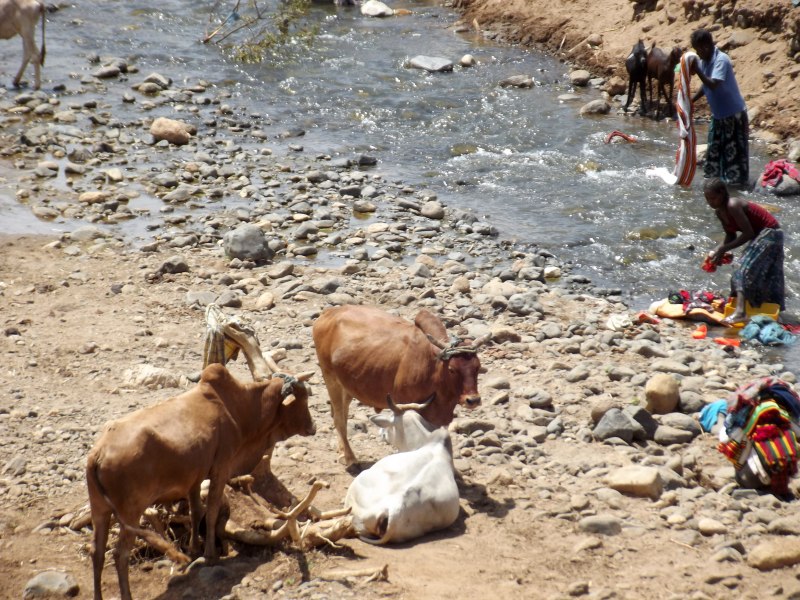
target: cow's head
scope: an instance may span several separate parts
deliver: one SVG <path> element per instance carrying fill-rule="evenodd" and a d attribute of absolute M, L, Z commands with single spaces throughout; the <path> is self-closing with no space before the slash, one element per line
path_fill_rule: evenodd
<path fill-rule="evenodd" d="M 437 429 L 418 413 L 433 402 L 436 394 L 432 394 L 424 403 L 406 403 L 398 406 L 393 401 L 391 396 L 387 394 L 387 404 L 393 414 L 382 413 L 369 417 L 372 422 L 381 428 L 381 438 L 399 451 L 404 452 L 420 448 L 428 442 L 432 431 Z"/>
<path fill-rule="evenodd" d="M 491 338 L 491 334 L 487 334 L 472 342 L 460 339 L 454 336 L 450 338 L 449 343 L 445 344 L 428 334 L 429 341 L 440 350 L 437 357 L 444 362 L 446 371 L 445 376 L 449 388 L 456 392 L 459 404 L 470 410 L 476 408 L 482 403 L 477 387 L 477 380 L 480 367 L 480 361 L 477 355 L 477 350 Z"/>
<path fill-rule="evenodd" d="M 284 382 L 280 392 L 282 400 L 276 418 L 276 426 L 270 435 L 272 444 L 285 440 L 294 435 L 310 436 L 315 434 L 316 429 L 308 407 L 308 398 L 310 394 L 310 388 L 305 382 L 313 376 L 312 371 L 294 376 L 281 373 L 274 373 L 272 378 L 281 378 Z"/>

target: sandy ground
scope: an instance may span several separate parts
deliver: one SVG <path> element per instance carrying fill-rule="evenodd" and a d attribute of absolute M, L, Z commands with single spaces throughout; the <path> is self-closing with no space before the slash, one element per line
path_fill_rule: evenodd
<path fill-rule="evenodd" d="M 785 152 L 785 147 L 778 143 L 798 139 L 800 130 L 800 79 L 800 11 L 787 0 L 706 1 L 702 0 L 631 2 L 627 0 L 566 0 L 562 2 L 546 2 L 539 0 L 454 0 L 453 4 L 465 11 L 464 23 L 474 27 L 475 20 L 483 33 L 513 42 L 540 47 L 609 80 L 609 89 L 616 88 L 613 93 L 625 93 L 621 86 L 627 84 L 624 60 L 637 40 L 642 39 L 648 48 L 653 44 L 667 50 L 675 45 L 691 50 L 689 39 L 692 31 L 702 27 L 711 30 L 718 45 L 731 56 L 740 88 L 748 105 L 754 136 L 769 144 L 777 144 L 770 149 L 775 153 Z M 696 107 L 699 116 L 708 106 L 702 99 Z M 600 44 L 593 40 L 592 36 L 601 36 Z"/>
<path fill-rule="evenodd" d="M 480 354 L 486 371 L 481 377 L 484 405 L 468 417 L 503 423 L 518 416 L 520 390 L 531 386 L 549 391 L 567 433 L 544 440 L 527 465 L 515 460 L 492 462 L 489 456 L 457 456 L 463 513 L 450 529 L 398 547 L 382 548 L 347 539 L 339 547 L 304 553 L 238 547 L 234 555 L 222 561 L 222 576 L 203 568 L 184 577 L 153 555 L 135 561 L 130 571 L 136 598 L 299 597 L 433 598 L 462 597 L 558 598 L 585 595 L 592 598 L 726 598 L 784 597 L 800 588 L 795 568 L 763 573 L 739 561 L 711 559 L 723 548 L 743 542 L 747 548 L 768 537 L 746 513 L 788 517 L 795 508 L 767 496 L 743 502 L 717 492 L 719 473 L 730 473 L 708 434 L 680 447 L 618 447 L 578 439 L 575 432 L 590 423 L 590 408 L 606 403 L 624 405 L 641 396 L 643 388 L 609 380 L 567 383 L 561 369 L 588 363 L 585 356 L 555 351 L 551 344 L 492 344 Z M 91 595 L 90 529 L 75 532 L 63 526 L 86 502 L 82 469 L 88 450 L 105 421 L 177 393 L 179 389 L 150 390 L 125 383 L 126 371 L 146 362 L 180 376 L 199 370 L 204 330 L 203 312 L 186 306 L 185 291 L 224 274 L 242 279 L 213 249 L 186 251 L 190 271 L 149 284 L 145 275 L 158 267 L 169 254 L 130 252 L 114 241 L 87 245 L 23 236 L 3 239 L 0 266 L 4 364 L 0 374 L 0 445 L 5 469 L 0 484 L 0 598 L 19 598 L 27 580 L 42 569 L 63 569 L 76 578 L 82 598 Z M 338 507 L 352 478 L 336 460 L 335 442 L 324 387 L 316 374 L 311 409 L 319 430 L 313 438 L 294 438 L 277 448 L 272 470 L 287 489 L 301 497 L 314 477 L 331 483 L 314 504 L 324 510 Z M 263 290 L 251 290 L 242 312 L 252 318 L 263 346 L 291 346 L 281 367 L 295 372 L 315 367 L 309 320 L 325 303 L 316 297 L 280 301 L 270 310 L 253 310 L 252 299 Z M 603 486 L 603 474 L 617 466 L 634 463 L 663 464 L 672 456 L 685 465 L 686 487 L 665 493 L 659 501 L 621 495 Z M 561 297 L 555 290 L 540 295 L 549 323 L 569 324 L 576 314 L 596 314 L 602 320 L 620 308 L 602 299 Z M 368 464 L 390 451 L 369 427 L 367 408 L 351 408 L 351 439 L 356 454 Z M 415 306 L 402 306 L 381 290 L 401 276 L 402 268 L 393 273 L 364 275 L 362 299 L 413 317 Z M 358 569 L 389 564 L 388 583 L 325 582 L 318 577 L 331 569 Z M 623 524 L 619 535 L 588 534 L 577 524 L 584 516 L 612 515 Z M 649 361 L 636 353 L 608 352 L 594 358 L 646 373 Z M 725 522 L 728 534 L 699 534 L 692 513 Z M 660 325 L 665 347 L 687 338 L 689 329 L 670 322 Z M 726 372 L 725 387 L 732 388 L 747 377 L 746 370 L 718 367 L 713 373 Z M 116 579 L 109 557 L 104 581 L 107 598 L 117 595 Z M 8 469 L 8 462 L 21 456 L 27 464 L 21 475 Z M 540 327 L 521 320 L 516 327 L 521 334 L 532 334 Z M 250 378 L 242 360 L 230 366 L 237 377 Z M 675 511 L 690 511 L 683 519 L 665 520 Z M 511 382 L 510 391 L 501 384 L 484 385 L 499 378 Z M 453 432 L 455 448 L 461 448 L 465 436 Z M 301 277 L 319 274 L 309 267 Z"/>

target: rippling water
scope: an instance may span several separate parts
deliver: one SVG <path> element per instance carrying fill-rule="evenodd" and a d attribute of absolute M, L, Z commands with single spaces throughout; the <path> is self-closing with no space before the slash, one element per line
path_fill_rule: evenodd
<path fill-rule="evenodd" d="M 698 268 L 704 254 L 721 236 L 721 228 L 703 199 L 699 177 L 688 191 L 645 178 L 646 168 L 672 165 L 677 139 L 675 125 L 621 115 L 582 119 L 577 112 L 582 104 L 600 95 L 595 89 L 571 89 L 566 66 L 537 52 L 497 45 L 469 34 L 455 34 L 451 27 L 458 15 L 431 2 L 393 2 L 414 11 L 412 16 L 378 19 L 363 18 L 357 9 L 315 3 L 311 17 L 320 24 L 320 33 L 311 49 L 300 46 L 260 65 L 237 65 L 215 46 L 198 43 L 207 28 L 211 4 L 176 0 L 119 2 L 78 0 L 71 6 L 49 16 L 47 30 L 48 59 L 44 70 L 45 88 L 64 81 L 71 90 L 79 85 L 68 73 L 86 74 L 95 68 L 84 59 L 89 53 L 125 57 L 139 66 L 142 76 L 154 70 L 172 77 L 179 84 L 203 79 L 234 92 L 230 102 L 240 115 L 257 114 L 270 118 L 274 131 L 299 126 L 307 131 L 302 142 L 308 152 L 350 155 L 366 151 L 378 158 L 383 174 L 434 190 L 447 205 L 469 208 L 496 225 L 504 236 L 547 248 L 601 285 L 623 288 L 634 306 L 643 307 L 675 288 L 726 289 L 730 269 L 709 276 Z M 788 234 L 786 267 L 789 308 L 798 311 L 798 248 L 800 213 L 793 209 L 797 199 L 768 198 Z M 409 57 L 419 54 L 447 57 L 455 62 L 466 52 L 476 56 L 479 66 L 442 74 L 428 74 L 402 66 Z M 11 231 L 40 227 L 14 204 L 13 177 L 9 185 L 0 185 L 0 230 Z M 0 43 L 0 75 L 7 86 L 17 67 L 19 39 Z M 528 90 L 498 87 L 497 82 L 513 74 L 532 74 L 540 85 Z M 122 121 L 132 109 L 118 100 L 127 85 L 111 86 L 108 101 Z M 604 144 L 604 136 L 615 128 L 640 138 L 638 144 Z M 769 159 L 754 147 L 751 170 L 757 175 Z M 132 236 L 144 235 L 134 222 L 121 227 Z M 558 96 L 573 92 L 580 98 L 574 102 L 560 102 Z M 701 124 L 698 138 L 704 140 L 705 130 Z"/>

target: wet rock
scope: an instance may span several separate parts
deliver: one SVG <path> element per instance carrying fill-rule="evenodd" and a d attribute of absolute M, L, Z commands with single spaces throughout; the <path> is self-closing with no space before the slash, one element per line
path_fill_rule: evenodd
<path fill-rule="evenodd" d="M 168 89 L 172 83 L 172 79 L 168 77 L 164 76 L 157 72 L 153 72 L 147 76 L 144 80 L 145 83 L 151 83 L 157 85 L 161 89 Z"/>
<path fill-rule="evenodd" d="M 150 128 L 150 132 L 156 142 L 164 140 L 175 145 L 184 145 L 188 143 L 191 137 L 189 133 L 187 124 L 183 122 L 163 117 L 155 119 Z"/>
<path fill-rule="evenodd" d="M 92 191 L 88 192 L 84 192 L 79 195 L 78 200 L 80 203 L 92 205 L 105 202 L 111 198 L 111 193 L 106 191 Z"/>
<path fill-rule="evenodd" d="M 428 201 L 422 205 L 420 212 L 425 217 L 436 220 L 440 220 L 444 218 L 445 214 L 444 208 L 439 202 L 435 201 Z"/>
<path fill-rule="evenodd" d="M 580 110 L 581 116 L 590 115 L 604 115 L 609 113 L 611 108 L 609 104 L 604 100 L 598 99 L 590 102 L 582 106 Z"/>
<path fill-rule="evenodd" d="M 429 72 L 443 72 L 452 71 L 454 66 L 452 62 L 446 58 L 417 55 L 407 62 L 407 66 L 411 68 L 423 69 Z"/>
<path fill-rule="evenodd" d="M 370 17 L 388 17 L 394 15 L 394 10 L 378 0 L 367 0 L 361 7 L 361 14 Z"/>
<path fill-rule="evenodd" d="M 502 87 L 532 88 L 535 84 L 533 77 L 526 75 L 514 75 L 500 81 L 498 85 Z"/>
<path fill-rule="evenodd" d="M 591 74 L 587 71 L 582 69 L 578 69 L 569 73 L 570 84 L 580 87 L 584 87 L 587 86 L 591 78 Z"/>
<path fill-rule="evenodd" d="M 469 54 L 466 54 L 460 59 L 459 64 L 463 67 L 471 67 L 475 65 L 476 61 L 473 55 Z"/>

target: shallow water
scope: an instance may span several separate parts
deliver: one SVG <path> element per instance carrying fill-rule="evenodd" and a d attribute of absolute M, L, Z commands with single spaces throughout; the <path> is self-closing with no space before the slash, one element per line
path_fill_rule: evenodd
<path fill-rule="evenodd" d="M 644 175 L 653 166 L 671 167 L 677 142 L 675 124 L 616 114 L 598 118 L 581 118 L 578 113 L 582 104 L 600 96 L 596 88 L 574 89 L 569 85 L 566 66 L 538 52 L 503 46 L 469 35 L 454 34 L 451 26 L 458 16 L 432 2 L 393 3 L 413 9 L 414 15 L 380 20 L 362 17 L 357 9 L 315 3 L 311 16 L 320 26 L 320 34 L 310 49 L 299 45 L 262 65 L 238 65 L 216 47 L 198 42 L 208 27 L 210 5 L 180 0 L 107 2 L 82 0 L 49 16 L 47 30 L 48 59 L 44 70 L 45 88 L 65 82 L 69 91 L 80 86 L 68 73 L 86 74 L 97 68 L 86 61 L 88 54 L 124 57 L 141 69 L 127 85 L 109 86 L 108 101 L 119 120 L 138 118 L 137 110 L 119 102 L 120 94 L 153 70 L 172 77 L 178 85 L 203 79 L 234 92 L 229 101 L 239 115 L 257 114 L 272 121 L 271 133 L 296 126 L 307 131 L 301 141 L 307 152 L 345 156 L 362 151 L 379 158 L 379 170 L 392 178 L 433 190 L 446 205 L 468 208 L 495 225 L 503 236 L 547 248 L 601 286 L 622 288 L 630 305 L 640 309 L 674 289 L 727 289 L 729 268 L 710 276 L 698 268 L 704 255 L 721 236 L 721 228 L 703 200 L 699 176 L 690 189 L 669 187 Z M 768 198 L 787 232 L 786 271 L 789 309 L 800 313 L 798 268 L 800 216 L 791 199 Z M 26 231 L 54 226 L 37 222 L 14 201 L 13 174 L 3 171 L 10 183 L 0 186 L 0 231 Z M 405 60 L 417 54 L 441 56 L 456 62 L 466 52 L 476 56 L 479 66 L 435 75 L 404 67 Z M 8 86 L 19 61 L 19 41 L 0 42 L 0 78 Z M 540 85 L 528 90 L 498 87 L 497 81 L 514 74 L 532 74 Z M 638 144 L 604 143 L 605 134 L 617 129 L 639 137 Z M 126 236 L 145 239 L 148 234 L 140 219 L 117 226 Z M 751 156 L 752 175 L 758 174 L 768 159 L 756 145 Z M 560 102 L 559 95 L 573 92 L 578 101 Z M 159 201 L 144 197 L 134 202 L 144 207 Z M 700 124 L 698 139 L 705 139 L 705 127 Z M 786 361 L 800 364 L 791 353 Z"/>

